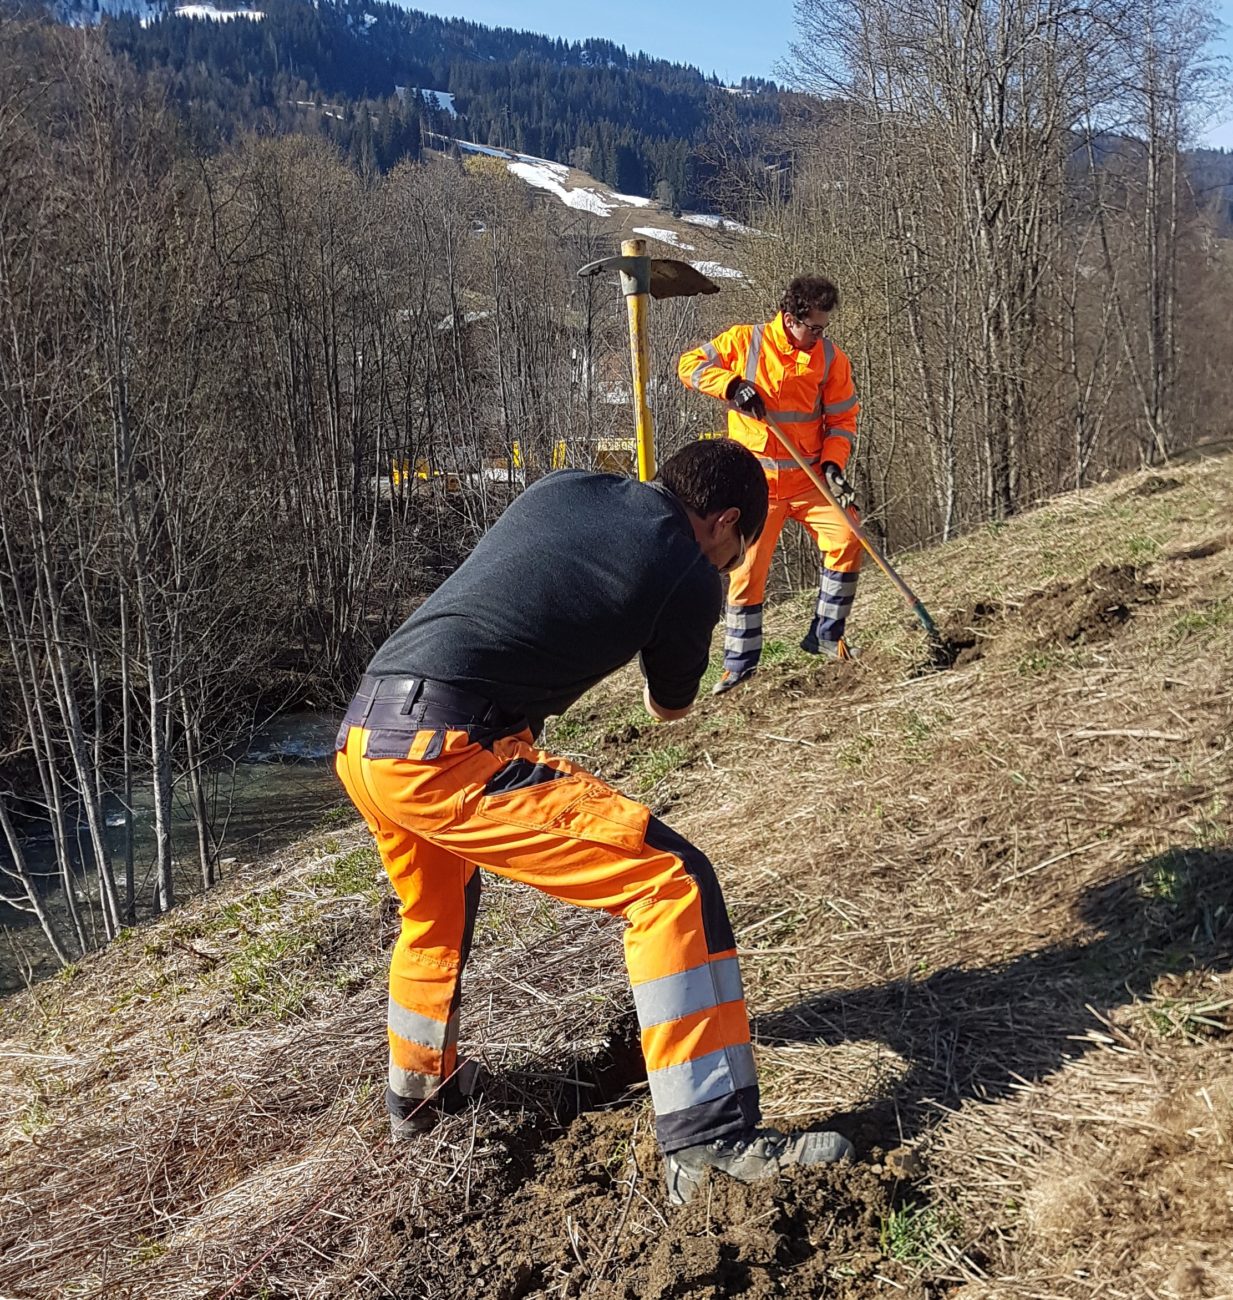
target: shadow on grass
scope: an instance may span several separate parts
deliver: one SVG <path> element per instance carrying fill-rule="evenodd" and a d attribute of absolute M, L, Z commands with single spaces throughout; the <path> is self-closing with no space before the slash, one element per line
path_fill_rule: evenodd
<path fill-rule="evenodd" d="M 1019 1080 L 1040 1081 L 1095 1046 L 1087 1032 L 1101 1027 L 1095 1015 L 1149 996 L 1161 975 L 1233 969 L 1233 848 L 1176 848 L 1081 897 L 1077 918 L 1100 935 L 1088 941 L 1047 946 L 991 967 L 942 969 L 923 979 L 905 979 L 850 991 L 817 991 L 788 1007 L 756 1018 L 755 1039 L 764 1043 L 882 1040 L 909 1063 L 908 1072 L 886 1093 L 862 1109 L 834 1116 L 835 1124 L 862 1145 L 918 1135 L 937 1114 L 937 1103 L 952 1107 L 968 1099 L 996 1100 L 1009 1094 Z M 1176 1015 L 1161 1014 L 1161 1032 L 1188 1032 L 1185 997 L 1179 997 Z M 1190 1021 L 1197 1033 L 1219 1033 L 1221 1027 Z"/>

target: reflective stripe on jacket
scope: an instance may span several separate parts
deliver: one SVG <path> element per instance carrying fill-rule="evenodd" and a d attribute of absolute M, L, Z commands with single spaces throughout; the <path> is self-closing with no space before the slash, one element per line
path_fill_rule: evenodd
<path fill-rule="evenodd" d="M 798 350 L 787 335 L 781 313 L 769 322 L 753 326 L 736 324 L 711 341 L 681 355 L 677 373 L 685 385 L 722 400 L 734 376 L 752 381 L 767 402 L 768 408 L 810 462 L 831 461 L 844 469 L 850 456 L 859 408 L 848 356 L 825 337 L 808 352 Z M 729 411 L 729 435 L 756 453 L 767 471 L 774 495 L 779 475 L 787 475 L 779 490 L 793 490 L 806 478 L 765 423 L 736 410 Z"/>

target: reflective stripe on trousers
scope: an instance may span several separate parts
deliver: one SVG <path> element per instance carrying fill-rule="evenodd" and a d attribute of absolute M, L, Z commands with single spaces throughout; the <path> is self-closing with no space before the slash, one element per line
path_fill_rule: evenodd
<path fill-rule="evenodd" d="M 728 604 L 726 608 L 723 668 L 728 671 L 738 674 L 750 671 L 757 666 L 763 646 L 763 604 L 743 606 Z"/>
<path fill-rule="evenodd" d="M 461 981 L 455 979 L 449 995 L 447 1019 L 443 1020 L 410 1009 L 404 1002 L 421 1000 L 419 981 L 406 982 L 408 970 L 415 970 L 415 932 L 405 924 L 396 943 L 390 969 L 390 993 L 387 1004 L 387 1033 L 389 1044 L 387 1107 L 391 1113 L 403 1117 L 415 1109 L 415 1103 L 432 1095 L 456 1070 Z M 465 864 L 448 864 L 451 871 L 460 869 L 464 876 L 461 930 L 458 940 L 458 970 L 460 974 L 470 950 L 480 895 L 479 872 Z M 429 1000 L 436 1010 L 441 1007 L 441 996 Z"/>
<path fill-rule="evenodd" d="M 808 636 L 817 641 L 837 642 L 844 634 L 847 619 L 854 600 L 859 576 L 857 572 L 839 573 L 822 566 L 820 570 L 819 593 L 814 618 L 811 623 Z"/>
<path fill-rule="evenodd" d="M 602 909 L 625 918 L 624 951 L 639 1018 L 659 1141 L 666 1152 L 742 1132 L 759 1120 L 758 1092 L 732 931 L 713 867 L 700 851 L 637 804 L 564 759 L 535 749 L 528 733 L 496 740 L 485 750 L 461 732 L 446 732 L 438 755 L 432 761 L 365 757 L 368 732 L 352 725 L 335 760 L 339 776 L 374 834 L 401 905 L 402 928 L 390 965 L 391 1109 L 402 1099 L 425 1096 L 453 1071 L 456 1057 L 458 994 L 479 889 L 477 867 L 526 883 L 574 905 Z"/>

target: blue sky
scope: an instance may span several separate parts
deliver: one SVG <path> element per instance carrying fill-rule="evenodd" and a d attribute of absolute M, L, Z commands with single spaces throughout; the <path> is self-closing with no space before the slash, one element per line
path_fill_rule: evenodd
<path fill-rule="evenodd" d="M 793 0 L 709 0 L 702 6 L 677 0 L 628 0 L 602 7 L 569 0 L 453 0 L 406 0 L 411 6 L 444 15 L 462 17 L 494 26 L 514 27 L 572 40 L 603 36 L 630 49 L 693 64 L 730 82 L 744 75 L 776 76 L 775 63 L 786 57 L 794 29 Z M 1206 142 L 1233 150 L 1233 108 L 1231 104 L 1226 119 L 1209 130 Z M 1222 44 L 1223 52 L 1233 61 L 1233 0 L 1217 0 L 1216 8 L 1227 25 Z"/>
<path fill-rule="evenodd" d="M 446 0 L 404 0 L 411 7 L 443 15 L 461 17 L 491 25 L 522 29 L 571 40 L 602 36 L 630 49 L 690 64 L 728 80 L 747 75 L 772 76 L 774 63 L 785 55 L 793 30 L 793 0 L 761 0 L 753 6 L 746 0 L 709 0 L 700 6 L 696 0 L 624 0 L 605 6 L 569 0 Z"/>

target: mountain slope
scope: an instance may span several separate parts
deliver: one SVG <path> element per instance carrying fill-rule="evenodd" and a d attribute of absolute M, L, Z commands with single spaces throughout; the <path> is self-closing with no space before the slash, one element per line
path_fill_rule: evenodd
<path fill-rule="evenodd" d="M 697 69 L 626 50 L 605 40 L 574 42 L 435 16 L 376 0 L 273 0 L 251 8 L 260 22 L 220 22 L 200 6 L 142 5 L 136 0 L 63 0 L 55 12 L 75 22 L 104 15 L 110 46 L 128 56 L 143 73 L 158 73 L 198 132 L 229 134 L 240 128 L 303 129 L 291 107 L 314 99 L 379 102 L 403 95 L 428 129 L 581 167 L 619 191 L 649 196 L 658 189 L 668 203 L 694 205 L 715 177 L 718 165 L 705 148 L 717 121 L 726 136 L 736 135 L 750 157 L 776 148 L 765 136 L 779 123 L 781 98 L 773 83 L 749 82 L 744 93 L 732 94 Z"/>
<path fill-rule="evenodd" d="M 464 1003 L 464 1036 L 492 1074 L 483 1100 L 404 1148 L 385 1146 L 380 1083 L 384 951 L 395 931 L 393 908 L 365 834 L 345 807 L 304 844 L 4 1006 L 0 1077 L 5 1103 L 0 1291 L 14 1295 L 716 1296 L 1201 1296 L 1233 1288 L 1233 1251 L 1227 1233 L 1233 1076 L 1228 1050 L 1233 1000 L 1233 601 L 1233 460 L 1226 454 L 1059 498 L 1011 523 L 908 558 L 903 566 L 949 637 L 957 666 L 928 672 L 919 634 L 891 591 L 870 573 L 853 622 L 867 654 L 853 665 L 818 665 L 793 649 L 811 604 L 808 592 L 769 612 L 766 664 L 751 686 L 669 728 L 646 722 L 629 672 L 555 722 L 549 743 L 645 798 L 712 855 L 732 908 L 755 1024 L 766 1112 L 784 1124 L 834 1120 L 859 1143 L 858 1167 L 752 1192 L 717 1183 L 699 1205 L 677 1212 L 664 1205 L 632 1039 L 617 925 L 490 880 Z"/>

